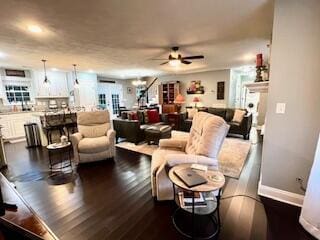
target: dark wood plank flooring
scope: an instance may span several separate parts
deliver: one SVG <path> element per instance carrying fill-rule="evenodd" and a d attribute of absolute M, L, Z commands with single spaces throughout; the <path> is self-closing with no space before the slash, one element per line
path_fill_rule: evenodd
<path fill-rule="evenodd" d="M 61 185 L 51 185 L 43 178 L 26 181 L 15 181 L 17 189 L 60 239 L 113 239 L 183 239 L 174 228 L 171 221 L 171 215 L 175 207 L 172 202 L 154 202 L 151 196 L 150 181 L 150 165 L 151 157 L 141 154 L 117 148 L 115 160 L 81 165 L 77 168 L 78 177 L 75 181 Z M 291 206 L 268 199 L 262 199 L 263 204 L 250 198 L 236 197 L 222 200 L 221 209 L 222 228 L 219 239 L 254 239 L 258 240 L 285 239 L 314 239 L 306 233 L 298 223 L 299 208 Z M 5 144 L 9 166 L 4 172 L 9 179 L 25 174 L 34 175 L 48 172 L 48 155 L 45 148 L 25 149 L 25 142 L 15 144 Z M 253 144 L 245 167 L 239 179 L 228 178 L 223 193 L 223 197 L 239 194 L 245 194 L 260 199 L 257 195 L 261 157 L 261 143 Z"/>

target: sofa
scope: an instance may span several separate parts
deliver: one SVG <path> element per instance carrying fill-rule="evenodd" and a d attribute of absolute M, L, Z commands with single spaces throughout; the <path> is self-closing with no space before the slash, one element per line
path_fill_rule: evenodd
<path fill-rule="evenodd" d="M 151 169 L 151 180 L 152 196 L 158 200 L 172 200 L 174 197 L 172 183 L 168 177 L 167 171 L 172 167 L 179 164 L 192 163 L 203 164 L 214 170 L 218 169 L 218 160 L 217 158 L 225 138 L 229 129 L 229 125 L 220 117 L 204 112 L 199 112 L 194 117 L 190 133 L 181 134 L 178 132 L 173 131 L 171 139 L 161 139 L 159 145 L 160 148 L 155 151 L 152 156 Z"/>
<path fill-rule="evenodd" d="M 116 142 L 118 142 L 119 138 L 123 138 L 130 142 L 137 144 L 140 142 L 145 140 L 145 130 L 150 127 L 154 126 L 165 125 L 165 116 L 160 114 L 157 109 L 143 109 L 145 110 L 127 111 L 123 111 L 120 117 L 113 120 L 113 126 L 116 132 Z"/>
<path fill-rule="evenodd" d="M 97 111 L 93 112 L 78 112 L 77 115 L 78 132 L 70 136 L 74 152 L 74 160 L 76 164 L 87 162 L 97 161 L 109 159 L 114 157 L 115 153 L 115 131 L 111 129 L 110 117 L 108 111 Z"/>
<path fill-rule="evenodd" d="M 241 122 L 233 122 L 233 117 L 236 109 L 232 108 L 215 108 L 211 107 L 207 108 L 206 107 L 202 107 L 197 110 L 200 112 L 207 112 L 214 115 L 222 117 L 230 126 L 229 133 L 227 134 L 233 134 L 242 135 L 245 140 L 249 139 L 250 132 L 252 124 L 252 114 L 248 112 L 244 109 L 239 109 L 246 112 Z M 188 132 L 189 132 L 192 124 L 192 119 L 188 118 L 188 114 L 187 114 L 185 120 L 184 118 L 182 130 Z"/>

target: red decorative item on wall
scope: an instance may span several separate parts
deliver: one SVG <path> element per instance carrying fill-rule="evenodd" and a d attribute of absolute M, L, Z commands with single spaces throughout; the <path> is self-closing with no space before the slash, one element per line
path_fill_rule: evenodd
<path fill-rule="evenodd" d="M 259 54 L 257 54 L 256 57 L 256 65 L 257 67 L 261 67 L 263 64 L 263 54 L 261 53 Z"/>

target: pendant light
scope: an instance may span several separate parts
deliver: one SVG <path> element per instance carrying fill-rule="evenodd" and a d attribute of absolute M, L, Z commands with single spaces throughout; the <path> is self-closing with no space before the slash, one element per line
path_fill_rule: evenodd
<path fill-rule="evenodd" d="M 44 86 L 48 87 L 50 83 L 47 77 L 46 70 L 46 61 L 48 61 L 44 59 L 40 60 L 43 62 L 44 72 L 44 83 L 43 81 Z"/>
<path fill-rule="evenodd" d="M 77 78 L 77 74 L 76 67 L 78 65 L 74 64 L 73 63 L 74 71 L 75 78 L 74 83 L 74 88 L 79 88 L 79 82 Z"/>

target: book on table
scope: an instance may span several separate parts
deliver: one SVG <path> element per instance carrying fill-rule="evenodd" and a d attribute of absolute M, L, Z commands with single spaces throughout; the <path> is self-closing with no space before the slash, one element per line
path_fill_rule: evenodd
<path fill-rule="evenodd" d="M 193 203 L 195 208 L 206 207 L 207 205 L 206 200 L 202 193 L 198 192 L 191 193 L 187 192 L 179 192 L 178 197 L 179 195 L 179 202 L 181 207 L 184 208 L 192 208 L 193 205 Z M 193 193 L 194 195 L 193 197 L 192 195 Z M 194 200 L 193 199 L 194 196 Z M 194 203 L 192 202 L 194 201 Z"/>

